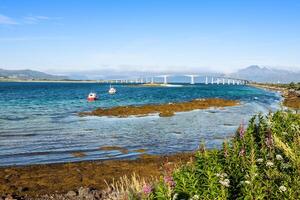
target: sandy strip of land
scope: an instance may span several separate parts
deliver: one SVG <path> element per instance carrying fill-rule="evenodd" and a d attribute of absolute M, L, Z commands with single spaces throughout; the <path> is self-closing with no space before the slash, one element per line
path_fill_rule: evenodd
<path fill-rule="evenodd" d="M 151 114 L 159 113 L 159 116 L 164 117 L 173 116 L 177 112 L 185 112 L 194 110 L 199 109 L 206 109 L 212 107 L 222 107 L 239 105 L 239 101 L 234 100 L 230 100 L 215 98 L 210 99 L 196 99 L 191 101 L 185 102 L 170 103 L 164 104 L 159 104 L 136 106 L 121 106 L 110 108 L 99 108 L 93 111 L 89 112 L 83 112 L 79 114 L 82 116 L 107 116 L 120 117 L 139 116 L 143 116 Z"/>

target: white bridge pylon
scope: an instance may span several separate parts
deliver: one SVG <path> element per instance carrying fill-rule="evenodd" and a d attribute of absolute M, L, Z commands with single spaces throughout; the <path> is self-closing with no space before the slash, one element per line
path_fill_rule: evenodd
<path fill-rule="evenodd" d="M 184 75 L 191 78 L 191 80 L 190 84 L 195 84 L 195 77 L 198 77 L 200 75 Z"/>
<path fill-rule="evenodd" d="M 167 77 L 171 76 L 169 75 L 161 75 L 156 77 L 162 77 L 164 79 L 163 84 L 166 84 L 164 85 L 168 84 L 167 81 Z"/>

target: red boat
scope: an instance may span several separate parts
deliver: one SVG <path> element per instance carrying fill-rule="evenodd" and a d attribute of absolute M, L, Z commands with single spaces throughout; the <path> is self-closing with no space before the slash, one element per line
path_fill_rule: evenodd
<path fill-rule="evenodd" d="M 97 94 L 95 93 L 89 93 L 88 97 L 87 98 L 88 101 L 94 101 L 98 99 Z"/>

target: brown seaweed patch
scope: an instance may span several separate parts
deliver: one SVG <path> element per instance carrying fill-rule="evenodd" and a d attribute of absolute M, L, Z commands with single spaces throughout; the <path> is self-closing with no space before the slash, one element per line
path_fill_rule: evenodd
<path fill-rule="evenodd" d="M 300 109 L 300 97 L 297 95 L 291 92 L 289 92 L 285 97 L 284 102 L 283 100 L 283 105 L 284 105 L 291 108 L 296 109 Z"/>
<path fill-rule="evenodd" d="M 148 150 L 144 149 L 136 149 L 138 150 L 133 150 L 135 151 L 133 152 L 144 153 Z"/>
<path fill-rule="evenodd" d="M 48 195 L 56 193 L 63 194 L 71 190 L 75 191 L 82 186 L 87 187 L 91 187 L 99 190 L 106 189 L 108 184 L 110 184 L 121 177 L 126 176 L 130 177 L 134 172 L 137 176 L 141 176 L 147 180 L 152 177 L 159 178 L 164 173 L 164 163 L 172 162 L 173 163 L 187 163 L 193 157 L 194 153 L 180 153 L 178 154 L 159 156 L 149 156 L 143 159 L 141 158 L 134 160 L 121 160 L 99 161 L 91 161 L 57 164 L 48 164 L 36 165 L 22 166 L 0 167 L 0 196 L 4 194 L 15 194 L 19 196 L 25 196 L 29 199 L 36 199 L 38 196 L 48 194 Z M 18 190 L 22 187 L 27 189 L 25 190 Z"/>
<path fill-rule="evenodd" d="M 239 101 L 235 100 L 230 100 L 215 98 L 209 99 L 197 99 L 190 101 L 186 102 L 182 102 L 162 104 L 156 104 L 137 106 L 121 106 L 110 108 L 105 109 L 99 108 L 91 112 L 86 112 L 80 113 L 80 116 L 84 116 L 88 115 L 95 116 L 111 116 L 120 117 L 137 116 L 141 115 L 143 116 L 151 114 L 158 113 L 162 117 L 169 117 L 173 115 L 177 112 L 183 112 L 190 111 L 198 109 L 206 109 L 212 107 L 218 107 L 234 106 L 239 104 Z"/>
<path fill-rule="evenodd" d="M 111 151 L 115 150 L 119 151 L 124 154 L 127 154 L 129 152 L 128 149 L 124 148 L 125 147 L 113 146 L 103 146 L 99 148 L 99 150 L 104 151 Z"/>
<path fill-rule="evenodd" d="M 144 159 L 148 159 L 157 157 L 155 156 L 157 155 L 153 155 L 145 153 L 146 154 L 143 154 L 139 155 L 139 158 Z"/>
<path fill-rule="evenodd" d="M 174 112 L 170 111 L 164 111 L 158 114 L 160 115 L 158 116 L 163 117 L 170 117 L 174 115 Z"/>
<path fill-rule="evenodd" d="M 87 155 L 83 152 L 74 152 L 71 154 L 75 157 L 84 157 Z"/>

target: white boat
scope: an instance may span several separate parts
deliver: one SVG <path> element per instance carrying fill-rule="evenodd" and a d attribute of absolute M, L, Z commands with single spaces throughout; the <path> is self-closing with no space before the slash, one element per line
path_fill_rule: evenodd
<path fill-rule="evenodd" d="M 108 92 L 110 94 L 115 94 L 117 91 L 114 87 L 110 86 L 110 88 Z"/>
<path fill-rule="evenodd" d="M 98 99 L 97 94 L 92 92 L 90 93 L 89 94 L 87 98 L 88 101 L 94 101 Z"/>

